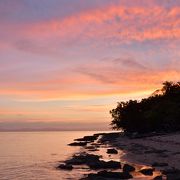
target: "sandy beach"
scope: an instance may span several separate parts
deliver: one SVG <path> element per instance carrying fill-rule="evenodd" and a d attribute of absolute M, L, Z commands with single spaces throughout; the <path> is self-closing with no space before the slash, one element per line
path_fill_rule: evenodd
<path fill-rule="evenodd" d="M 142 164 L 151 165 L 157 162 L 162 163 L 168 163 L 168 166 L 165 168 L 175 168 L 180 169 L 180 133 L 175 133 L 171 134 L 157 135 L 154 136 L 138 138 L 134 138 L 122 137 L 120 136 L 116 139 L 108 142 L 113 146 L 122 150 L 126 153 L 125 154 L 122 158 L 130 162 L 134 162 Z M 164 167 L 159 168 L 164 170 Z"/>

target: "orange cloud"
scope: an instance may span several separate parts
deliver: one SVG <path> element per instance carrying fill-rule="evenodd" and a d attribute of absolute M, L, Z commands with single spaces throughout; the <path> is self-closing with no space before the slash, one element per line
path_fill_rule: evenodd
<path fill-rule="evenodd" d="M 75 74 L 71 73 L 62 79 L 53 79 L 47 81 L 43 80 L 39 82 L 15 83 L 15 85 L 10 88 L 7 87 L 8 85 L 2 87 L 0 91 L 0 95 L 2 95 L 16 98 L 29 99 L 72 99 L 74 98 L 81 99 L 90 97 L 116 95 L 126 95 L 130 93 L 143 93 L 143 91 L 152 91 L 158 88 L 163 81 L 170 80 L 178 81 L 180 76 L 180 71 L 171 69 L 161 70 L 157 70 L 147 69 L 143 70 L 121 69 L 115 64 L 112 66 L 108 66 L 108 64 L 105 66 L 97 67 L 94 65 L 83 66 L 77 69 L 77 71 Z M 58 74 L 55 75 L 58 76 Z"/>

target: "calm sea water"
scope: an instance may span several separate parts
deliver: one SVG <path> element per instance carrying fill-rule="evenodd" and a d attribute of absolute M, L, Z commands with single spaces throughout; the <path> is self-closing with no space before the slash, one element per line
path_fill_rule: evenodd
<path fill-rule="evenodd" d="M 70 172 L 57 170 L 56 167 L 59 163 L 59 161 L 63 161 L 79 150 L 79 147 L 71 147 L 66 145 L 74 140 L 73 139 L 81 137 L 85 135 L 90 135 L 98 132 L 78 131 L 71 131 L 69 132 L 0 132 L 0 180 L 52 180 L 71 179 L 75 180 L 83 176 L 83 170 L 77 170 Z"/>

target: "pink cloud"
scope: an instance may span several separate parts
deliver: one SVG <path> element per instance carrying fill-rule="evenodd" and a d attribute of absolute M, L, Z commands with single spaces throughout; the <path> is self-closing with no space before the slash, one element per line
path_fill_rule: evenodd
<path fill-rule="evenodd" d="M 11 24 L 3 23 L 3 42 L 10 41 L 17 47 L 28 51 L 41 52 L 45 51 L 53 52 L 58 51 L 62 47 L 67 45 L 69 46 L 74 44 L 79 45 L 83 43 L 91 44 L 91 46 L 102 45 L 115 45 L 125 43 L 130 43 L 135 41 L 140 42 L 149 40 L 178 39 L 180 38 L 180 7 L 172 7 L 168 9 L 162 6 L 158 6 L 155 4 L 152 6 L 132 6 L 122 5 L 112 5 L 90 10 L 78 12 L 68 17 L 52 19 L 45 21 L 34 22 L 27 24 Z M 26 41 L 26 44 L 21 43 Z"/>
<path fill-rule="evenodd" d="M 43 38 L 49 39 L 58 38 L 59 42 L 66 43 L 69 41 L 72 42 L 76 40 L 78 41 L 73 43 L 79 43 L 79 41 L 96 40 L 101 42 L 102 41 L 111 41 L 108 43 L 127 43 L 133 41 L 160 40 L 158 39 L 175 39 L 180 37 L 180 21 L 179 17 L 180 13 L 180 7 L 175 7 L 168 9 L 158 6 L 150 7 L 140 7 L 116 6 L 112 6 L 91 10 L 70 16 L 63 19 L 56 20 L 52 20 L 45 22 L 30 25 L 25 27 L 24 31 L 26 35 L 32 38 L 45 39 Z"/>

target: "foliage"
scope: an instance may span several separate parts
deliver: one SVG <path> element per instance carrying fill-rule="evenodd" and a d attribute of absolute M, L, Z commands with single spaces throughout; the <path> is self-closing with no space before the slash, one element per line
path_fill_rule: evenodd
<path fill-rule="evenodd" d="M 141 101 L 134 100 L 130 100 L 126 102 L 119 102 L 116 108 L 111 110 L 110 113 L 112 116 L 112 120 L 111 124 L 113 129 L 122 129 L 126 132 L 136 132 L 143 133 L 155 131 L 173 131 L 180 130 L 180 82 L 175 83 L 171 82 L 164 82 L 161 90 L 158 90 L 149 97 L 141 100 Z"/>

